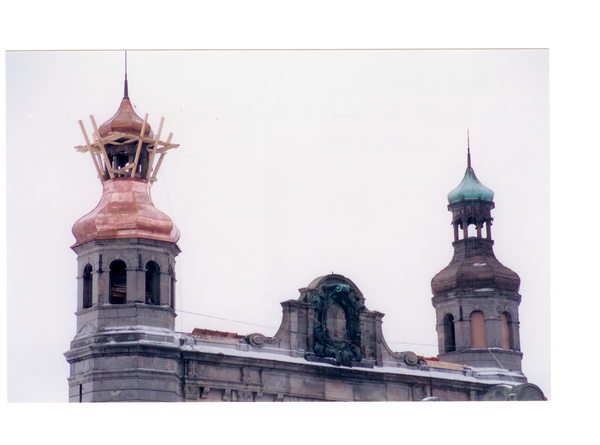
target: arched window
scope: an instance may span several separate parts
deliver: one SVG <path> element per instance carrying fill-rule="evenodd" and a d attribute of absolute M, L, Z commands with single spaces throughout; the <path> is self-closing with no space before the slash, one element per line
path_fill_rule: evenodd
<path fill-rule="evenodd" d="M 472 224 L 469 224 L 467 228 L 467 233 L 469 238 L 472 238 L 477 236 L 477 228 L 476 224 Z"/>
<path fill-rule="evenodd" d="M 501 315 L 501 323 L 502 345 L 503 350 L 509 350 L 513 349 L 512 341 L 511 337 L 510 328 L 509 328 L 511 320 L 510 314 L 503 312 Z"/>
<path fill-rule="evenodd" d="M 92 265 L 88 264 L 84 267 L 83 274 L 83 308 L 90 308 L 92 305 L 92 288 L 93 290 L 92 273 L 93 269 Z"/>
<path fill-rule="evenodd" d="M 123 304 L 126 302 L 127 290 L 127 280 L 126 263 L 121 260 L 115 260 L 110 265 L 110 289 L 109 302 L 112 304 Z"/>
<path fill-rule="evenodd" d="M 153 261 L 149 261 L 146 266 L 145 293 L 145 300 L 147 304 L 160 305 L 160 268 L 158 264 Z"/>
<path fill-rule="evenodd" d="M 451 352 L 456 350 L 454 318 L 452 314 L 446 314 L 443 321 L 444 337 L 444 352 Z"/>
<path fill-rule="evenodd" d="M 485 319 L 483 312 L 479 311 L 472 312 L 470 317 L 471 339 L 471 348 L 487 348 L 486 328 L 486 324 Z"/>

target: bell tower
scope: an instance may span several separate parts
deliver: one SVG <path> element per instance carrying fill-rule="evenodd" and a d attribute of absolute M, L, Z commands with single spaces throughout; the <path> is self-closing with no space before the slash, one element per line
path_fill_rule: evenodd
<path fill-rule="evenodd" d="M 89 153 L 103 189 L 101 200 L 94 209 L 75 223 L 72 230 L 76 240 L 72 248 L 77 253 L 77 332 L 65 356 L 70 364 L 69 400 L 73 402 L 118 401 L 176 401 L 182 399 L 178 362 L 178 342 L 175 337 L 175 257 L 181 252 L 178 246 L 179 232 L 169 217 L 153 206 L 150 191 L 167 151 L 179 145 L 171 143 L 172 133 L 165 141 L 161 140 L 162 118 L 155 136 L 148 122 L 148 114 L 142 120 L 135 112 L 129 98 L 126 74 L 124 96 L 115 115 L 98 127 L 92 115 L 93 140 L 89 138 L 83 123 L 79 121 L 86 144 L 75 148 L 78 152 Z"/>
<path fill-rule="evenodd" d="M 448 210 L 452 213 L 453 241 L 454 254 L 450 264 L 432 279 L 433 305 L 436 311 L 439 357 L 444 361 L 479 367 L 494 368 L 520 372 L 522 356 L 520 349 L 518 308 L 521 298 L 519 293 L 520 279 L 517 274 L 500 263 L 494 255 L 491 228 L 493 220 L 490 212 L 494 207 L 494 193 L 478 180 L 471 165 L 470 147 L 468 143 L 467 168 L 461 183 L 448 194 Z"/>

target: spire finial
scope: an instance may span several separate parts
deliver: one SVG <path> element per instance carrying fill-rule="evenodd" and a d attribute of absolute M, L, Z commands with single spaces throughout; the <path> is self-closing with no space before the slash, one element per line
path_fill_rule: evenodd
<path fill-rule="evenodd" d="M 468 142 L 468 152 L 467 156 L 468 168 L 471 168 L 471 162 L 470 147 L 469 134 L 469 130 L 467 130 Z"/>
<path fill-rule="evenodd" d="M 127 71 L 127 51 L 125 51 L 125 72 L 124 91 L 124 98 L 128 99 L 128 90 Z"/>

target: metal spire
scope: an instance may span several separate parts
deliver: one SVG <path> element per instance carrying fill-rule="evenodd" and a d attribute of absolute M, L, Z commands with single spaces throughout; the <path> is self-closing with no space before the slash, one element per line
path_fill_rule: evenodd
<path fill-rule="evenodd" d="M 471 158 L 470 149 L 469 134 L 469 130 L 467 130 L 468 140 L 468 151 L 467 158 L 468 168 L 471 168 Z"/>
<path fill-rule="evenodd" d="M 124 91 L 124 98 L 128 99 L 128 90 L 127 71 L 127 51 L 125 51 L 125 72 Z"/>

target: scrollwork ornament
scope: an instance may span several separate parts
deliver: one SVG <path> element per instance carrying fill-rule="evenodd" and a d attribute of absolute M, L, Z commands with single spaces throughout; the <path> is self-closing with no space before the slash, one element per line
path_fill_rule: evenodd
<path fill-rule="evenodd" d="M 332 363 L 336 365 L 351 366 L 353 362 L 360 362 L 362 357 L 359 347 L 361 340 L 359 321 L 359 311 L 362 306 L 360 299 L 350 299 L 350 293 L 354 290 L 347 284 L 325 284 L 322 292 L 316 295 L 310 300 L 315 306 L 314 348 L 315 357 L 330 358 Z M 335 341 L 332 337 L 330 331 L 327 327 L 327 312 L 330 306 L 335 303 L 343 309 L 346 320 L 346 329 L 343 341 Z"/>
<path fill-rule="evenodd" d="M 266 338 L 263 334 L 257 333 L 248 334 L 245 338 L 247 342 L 251 345 L 255 347 L 263 347 L 266 342 Z"/>
<path fill-rule="evenodd" d="M 412 366 L 413 366 L 417 365 L 418 361 L 418 357 L 414 352 L 410 351 L 403 353 L 403 358 L 406 364 Z"/>

